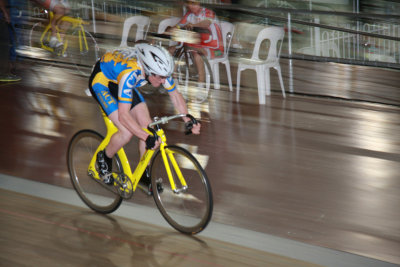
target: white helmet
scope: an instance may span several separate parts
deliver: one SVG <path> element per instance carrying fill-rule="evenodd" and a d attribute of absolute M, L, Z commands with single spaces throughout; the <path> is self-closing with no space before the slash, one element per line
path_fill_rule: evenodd
<path fill-rule="evenodd" d="M 157 75 L 167 77 L 171 76 L 173 72 L 174 68 L 174 62 L 172 57 L 168 51 L 164 48 L 160 46 L 155 46 L 148 44 L 143 43 L 141 44 L 137 44 L 135 47 L 137 51 L 137 56 L 144 69 L 145 73 L 148 75 Z"/>

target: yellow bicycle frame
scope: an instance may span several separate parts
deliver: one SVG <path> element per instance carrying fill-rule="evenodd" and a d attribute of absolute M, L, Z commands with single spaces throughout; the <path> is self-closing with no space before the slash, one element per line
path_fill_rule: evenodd
<path fill-rule="evenodd" d="M 89 23 L 84 21 L 80 18 L 75 18 L 67 16 L 63 16 L 60 20 L 61 21 L 67 22 L 72 24 L 71 29 L 79 28 L 79 36 L 78 34 L 80 52 L 89 50 L 86 37 L 84 33 L 85 33 L 83 26 L 84 25 Z M 54 18 L 54 16 L 53 12 L 50 12 L 50 20 L 48 24 L 45 28 L 40 38 L 41 49 L 42 48 L 53 53 L 55 49 L 49 46 L 45 45 L 43 41 L 45 40 L 49 43 L 51 36 L 51 22 Z M 67 49 L 68 45 L 68 38 L 64 43 L 63 50 L 62 48 L 61 54 L 64 54 Z M 60 34 L 60 30 L 58 26 L 57 27 L 57 37 L 60 42 L 62 41 Z"/>
<path fill-rule="evenodd" d="M 179 192 L 176 186 L 175 180 L 174 180 L 169 161 L 171 162 L 174 170 L 181 184 L 182 188 L 187 188 L 187 183 L 174 156 L 174 152 L 165 148 L 167 146 L 165 132 L 161 128 L 157 130 L 157 135 L 161 138 L 160 151 L 169 180 L 171 188 L 174 192 Z M 123 147 L 117 153 L 119 157 L 124 173 L 132 183 L 132 188 L 128 188 L 122 189 L 128 192 L 135 191 L 137 187 L 138 183 L 155 152 L 154 150 L 148 149 L 142 157 L 139 162 L 133 173 L 132 172 L 130 165 Z M 103 141 L 100 144 L 91 160 L 88 171 L 94 179 L 102 180 L 96 170 L 96 159 L 97 153 L 105 148 L 110 141 L 111 136 L 118 131 L 118 130 L 111 120 L 106 115 L 103 110 L 101 110 L 104 122 L 105 122 L 107 130 L 107 134 Z M 143 129 L 150 134 L 152 133 L 146 129 Z M 114 183 L 114 187 L 118 184 Z"/>

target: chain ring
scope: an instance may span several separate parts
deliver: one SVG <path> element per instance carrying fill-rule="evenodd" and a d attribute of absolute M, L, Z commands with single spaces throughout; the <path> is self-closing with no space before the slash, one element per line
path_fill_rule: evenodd
<path fill-rule="evenodd" d="M 122 198 L 127 199 L 131 198 L 133 194 L 133 185 L 131 181 L 126 174 L 122 173 L 123 174 L 118 174 L 117 181 L 116 179 L 117 185 L 117 189 L 119 194 Z"/>

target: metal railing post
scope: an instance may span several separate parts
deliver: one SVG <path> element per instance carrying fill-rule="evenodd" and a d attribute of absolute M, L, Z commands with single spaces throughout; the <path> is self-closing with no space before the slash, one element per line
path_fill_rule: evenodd
<path fill-rule="evenodd" d="M 291 31 L 292 33 L 291 28 L 291 15 L 292 14 L 288 13 L 288 43 L 289 57 L 291 57 L 292 53 L 292 38 Z"/>
<path fill-rule="evenodd" d="M 293 73 L 292 56 L 292 47 L 291 22 L 291 15 L 292 14 L 288 13 L 288 39 L 289 65 L 289 90 L 292 94 L 293 92 Z"/>
<path fill-rule="evenodd" d="M 92 15 L 93 27 L 93 31 L 95 35 L 96 33 L 96 24 L 95 13 L 94 4 L 94 0 L 91 1 L 92 11 Z"/>
<path fill-rule="evenodd" d="M 314 36 L 315 40 L 316 56 L 320 56 L 321 54 L 320 36 L 320 27 L 315 27 L 315 32 Z M 317 16 L 314 21 L 315 21 L 316 24 L 319 24 L 320 22 L 319 18 Z"/>

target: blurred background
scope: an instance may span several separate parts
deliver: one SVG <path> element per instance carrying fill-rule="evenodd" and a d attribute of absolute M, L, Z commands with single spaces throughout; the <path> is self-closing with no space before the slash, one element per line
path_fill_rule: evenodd
<path fill-rule="evenodd" d="M 327 1 L 329 0 L 299 1 L 257 0 L 208 1 L 204 0 L 201 4 L 215 11 L 220 21 L 227 21 L 235 24 L 235 31 L 229 51 L 231 59 L 250 57 L 258 33 L 263 27 L 272 25 L 284 27 L 286 33 L 282 49 L 281 58 L 334 62 L 349 64 L 385 67 L 396 69 L 400 69 L 400 48 L 399 3 L 395 1 L 349 0 Z M 87 1 L 80 1 L 70 0 L 70 16 L 82 18 L 85 22 L 84 28 L 98 46 L 99 56 L 106 51 L 120 45 L 124 21 L 128 18 L 133 16 L 142 15 L 150 18 L 149 32 L 156 32 L 160 21 L 168 17 L 182 17 L 184 10 L 182 1 L 101 1 L 97 0 Z M 40 38 L 44 28 L 37 28 L 38 23 L 45 25 L 49 15 L 43 8 L 32 1 L 8 0 L 8 4 L 15 31 L 17 54 L 20 58 L 48 59 L 48 54 L 40 54 L 44 51 L 36 50 L 33 54 L 31 48 L 37 45 L 33 39 Z M 1 27 L 3 46 L 7 48 L 7 26 L 3 23 Z M 136 28 L 132 26 L 127 45 L 134 45 Z M 298 92 L 289 84 L 286 90 L 293 93 L 316 93 L 314 92 Z M 91 66 L 94 61 L 86 61 L 81 63 Z M 8 56 L 2 56 L 3 61 Z M 7 49 L 2 49 L 3 54 Z M 2 64 L 3 68 L 8 64 Z"/>

